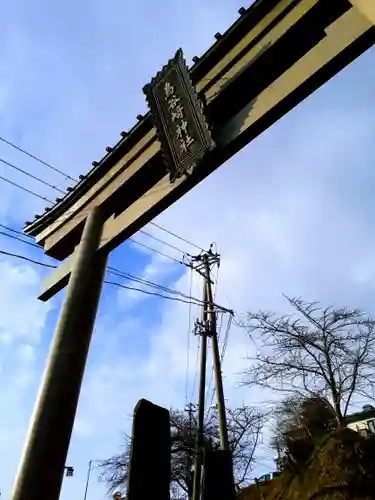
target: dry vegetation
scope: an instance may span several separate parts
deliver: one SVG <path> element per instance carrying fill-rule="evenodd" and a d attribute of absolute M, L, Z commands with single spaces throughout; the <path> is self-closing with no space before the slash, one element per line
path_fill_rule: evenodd
<path fill-rule="evenodd" d="M 239 495 L 239 500 L 371 500 L 375 498 L 375 437 L 365 439 L 357 433 L 348 429 L 341 429 L 330 435 L 315 451 L 308 463 L 297 473 L 283 472 L 280 477 L 260 485 L 255 484 L 243 490 Z"/>

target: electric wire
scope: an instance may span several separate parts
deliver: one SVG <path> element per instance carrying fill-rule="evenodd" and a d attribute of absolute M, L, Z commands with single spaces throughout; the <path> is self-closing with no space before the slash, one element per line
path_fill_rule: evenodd
<path fill-rule="evenodd" d="M 33 191 L 28 189 L 21 185 L 7 178 L 0 175 L 0 179 L 14 186 L 38 198 L 53 204 L 52 200 L 49 200 L 48 198 L 41 195 Z"/>
<path fill-rule="evenodd" d="M 186 367 L 185 393 L 185 405 L 187 404 L 188 398 L 188 390 L 190 359 L 190 336 L 192 332 L 191 331 L 191 312 L 192 308 L 190 303 L 189 307 L 188 316 L 187 344 L 187 348 Z M 191 297 L 192 293 L 193 275 L 193 271 L 190 267 L 190 279 L 189 294 Z"/>
<path fill-rule="evenodd" d="M 156 296 L 180 302 L 199 306 L 203 305 L 203 301 L 195 297 L 187 295 L 179 291 L 170 289 L 161 285 L 133 276 L 128 273 L 124 273 L 111 267 L 110 272 L 116 272 L 118 276 L 125 277 L 130 280 L 142 283 L 164 291 L 172 295 L 178 295 L 178 297 L 170 297 L 154 292 L 124 285 L 119 283 L 109 282 L 107 280 L 107 283 L 131 290 L 138 291 L 145 294 Z M 0 253 L 9 256 L 27 261 L 42 266 L 50 268 L 57 268 L 57 266 L 53 264 L 48 264 L 22 255 L 0 250 Z M 215 305 L 220 309 L 222 307 Z"/>
<path fill-rule="evenodd" d="M 0 222 L 0 227 L 9 231 L 16 234 L 33 239 L 33 237 L 27 234 L 22 232 L 22 231 L 17 230 L 1 223 Z M 38 245 L 37 246 L 40 248 Z"/>
<path fill-rule="evenodd" d="M 12 142 L 0 136 L 0 141 L 1 141 L 9 145 L 15 149 L 32 158 L 47 167 L 58 173 L 66 178 L 75 182 L 79 181 L 68 174 L 56 168 L 49 163 L 21 148 Z M 0 158 L 1 162 L 44 184 L 51 188 L 56 190 L 64 194 L 67 193 L 59 188 L 44 181 L 38 177 Z M 150 224 L 184 242 L 199 250 L 204 250 L 201 247 L 169 230 L 154 222 L 150 222 Z M 12 184 L 17 187 L 46 201 L 53 204 L 52 200 L 47 199 L 46 197 L 42 197 L 36 193 L 18 184 L 14 183 L 8 179 L 0 176 L 0 178 L 4 181 Z M 157 239 L 157 238 L 143 230 L 142 232 L 152 238 Z M 182 251 L 165 242 L 163 243 L 179 251 Z"/>
<path fill-rule="evenodd" d="M 107 281 L 109 280 L 104 280 L 104 283 L 114 285 L 119 287 L 122 288 L 134 291 L 137 291 L 148 295 L 160 297 L 168 300 L 181 302 L 183 303 L 190 304 L 199 305 L 198 303 L 193 301 L 193 300 L 197 300 L 199 299 L 194 299 L 193 296 L 191 301 L 176 297 L 169 297 L 165 295 L 156 292 L 152 292 L 137 288 L 128 286 L 126 285 L 115 282 Z"/>
<path fill-rule="evenodd" d="M 41 247 L 34 243 L 26 240 L 24 240 L 19 237 L 14 235 L 8 234 L 2 231 L 0 231 L 0 235 L 3 236 L 16 240 L 33 247 L 40 249 Z"/>
<path fill-rule="evenodd" d="M 20 259 L 45 267 L 52 268 L 56 268 L 57 266 L 55 265 L 44 263 L 35 260 L 28 257 L 17 254 L 16 254 L 2 250 L 0 250 L 0 254 L 1 254 L 14 257 Z"/>
<path fill-rule="evenodd" d="M 0 158 L 0 162 L 6 165 L 15 170 L 20 172 L 25 175 L 45 185 L 50 188 L 55 190 L 61 193 L 65 194 L 65 191 L 64 191 L 57 187 L 32 174 L 3 159 L 4 158 Z"/>
<path fill-rule="evenodd" d="M 191 296 L 191 300 L 186 300 L 182 298 L 176 297 L 169 297 L 165 295 L 156 292 L 152 292 L 134 287 L 131 287 L 120 283 L 104 280 L 104 283 L 112 285 L 129 290 L 136 291 L 147 295 L 160 297 L 169 300 L 176 301 L 188 304 L 199 305 L 199 300 Z M 0 254 L 6 255 L 30 262 L 44 267 L 51 268 L 56 268 L 56 265 L 44 263 L 30 258 L 22 255 L 0 250 Z"/>
<path fill-rule="evenodd" d="M 168 288 L 168 287 L 153 282 L 133 275 L 129 273 L 121 271 L 115 268 L 111 267 L 107 267 L 109 273 L 113 274 L 126 279 L 154 288 L 159 289 L 167 293 L 180 296 L 186 299 L 190 299 L 191 295 L 189 296 L 180 291 Z M 200 305 L 202 301 L 200 299 L 194 298 L 195 301 Z"/>
<path fill-rule="evenodd" d="M 199 299 L 192 297 L 191 293 L 187 295 L 180 291 L 169 288 L 163 285 L 158 284 L 144 278 L 138 277 L 126 272 L 122 271 L 110 266 L 107 267 L 108 272 L 115 275 L 129 280 L 135 282 L 154 288 L 159 289 L 163 291 L 172 295 L 176 295 L 188 300 L 193 299 L 195 304 L 200 305 L 204 302 Z M 42 250 L 42 247 L 13 235 L 0 231 L 0 235 L 8 237 Z M 0 224 L 1 227 L 11 230 L 16 233 L 20 233 L 21 232 L 12 229 L 7 226 Z M 55 268 L 58 266 L 54 266 Z"/>
<path fill-rule="evenodd" d="M 183 254 L 190 255 L 185 252 L 177 247 L 167 242 L 166 242 L 159 238 L 146 231 L 141 229 L 140 231 L 139 229 L 139 233 L 141 233 L 161 243 L 162 243 L 170 248 L 179 252 Z"/>
<path fill-rule="evenodd" d="M 164 257 L 176 262 L 177 263 L 181 264 L 186 265 L 183 261 L 177 259 L 151 247 L 132 238 L 128 238 L 128 240 L 140 246 Z"/>
<path fill-rule="evenodd" d="M 64 172 L 54 167 L 49 163 L 21 148 L 12 142 L 0 136 L 0 140 L 37 161 L 68 179 L 78 182 L 78 180 L 70 176 Z M 5 164 L 14 169 L 19 171 L 33 179 L 63 194 L 67 194 L 59 188 L 28 172 L 5 160 L 0 158 L 0 162 Z M 16 187 L 49 203 L 54 204 L 53 201 L 5 177 L 0 176 L 0 179 Z M 150 224 L 180 240 L 203 252 L 203 248 L 184 238 L 156 223 L 150 221 Z M 140 230 L 140 232 L 155 240 L 160 242 L 169 247 L 180 252 L 184 255 L 190 255 L 175 246 L 160 239 L 144 230 Z M 164 254 L 160 253 L 160 255 L 167 256 Z M 178 259 L 171 259 L 176 261 Z"/>
<path fill-rule="evenodd" d="M 133 238 L 128 238 L 128 240 L 142 247 L 171 260 L 182 265 L 186 265 L 186 263 L 181 260 L 175 258 L 165 253 L 155 249 L 143 243 L 139 242 Z M 12 185 L 21 189 L 26 192 L 39 198 L 50 203 L 54 203 L 46 197 L 40 195 L 37 193 L 14 182 L 7 178 L 0 176 L 0 179 L 11 184 Z M 151 235 L 150 236 L 154 239 L 160 242 L 164 241 L 160 239 Z M 166 242 L 162 242 L 168 246 L 173 246 Z M 179 249 L 178 250 L 186 256 L 186 253 Z M 177 249 L 177 246 L 172 248 Z"/>
<path fill-rule="evenodd" d="M 201 251 L 204 251 L 204 249 L 186 239 L 167 229 L 161 226 L 154 222 L 150 222 L 150 225 L 152 225 L 165 232 L 184 242 Z"/>
<path fill-rule="evenodd" d="M 42 164 L 47 167 L 63 176 L 67 179 L 71 180 L 75 182 L 78 182 L 78 180 L 69 175 L 53 166 L 47 162 L 38 157 L 23 149 L 17 145 L 10 141 L 0 136 L 0 141 L 1 141 L 12 147 L 22 153 Z"/>

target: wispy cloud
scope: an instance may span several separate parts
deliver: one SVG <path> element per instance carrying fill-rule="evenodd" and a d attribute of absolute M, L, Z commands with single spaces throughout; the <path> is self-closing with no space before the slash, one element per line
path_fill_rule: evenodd
<path fill-rule="evenodd" d="M 373 269 L 371 262 L 375 243 L 372 233 L 374 218 L 372 187 L 374 183 L 373 112 L 374 51 L 370 51 L 299 106 L 157 219 L 164 226 L 205 248 L 215 241 L 222 256 L 216 301 L 241 313 L 250 308 L 285 310 L 281 292 L 344 305 L 355 305 L 372 311 Z M 133 126 L 137 114 L 146 110 L 141 88 L 181 45 L 189 60 L 211 45 L 214 32 L 223 31 L 235 20 L 240 1 L 205 1 L 126 4 L 113 0 L 105 5 L 100 2 L 68 2 L 57 6 L 44 0 L 35 5 L 21 0 L 1 4 L 0 15 L 8 22 L 0 34 L 0 111 L 2 120 L 1 133 L 75 177 L 89 168 L 91 161 L 102 156 L 105 146 L 116 143 L 120 130 Z M 139 295 L 105 285 L 69 455 L 69 463 L 76 467 L 75 477 L 65 479 L 62 499 L 77 497 L 83 493 L 87 462 L 118 450 L 122 430 L 129 430 L 131 411 L 139 398 L 146 397 L 166 406 L 185 404 L 187 353 L 189 344 L 188 397 L 192 398 L 198 339 L 188 331 L 189 305 L 155 298 L 140 299 Z M 5 257 L 0 259 L 0 376 L 2 381 L 0 428 L 0 449 L 3 495 L 8 496 L 61 297 L 44 306 L 36 300 L 42 272 L 30 265 Z M 110 259 L 114 266 L 190 294 L 190 278 L 188 270 L 127 243 Z M 262 395 L 239 387 L 240 373 L 247 365 L 246 354 L 255 349 L 243 330 L 232 326 L 223 367 L 225 388 L 229 404 L 258 401 Z M 2 184 L 0 207 L 1 220 L 18 227 L 44 207 L 46 203 Z M 1 144 L 0 154 L 61 187 L 69 182 Z M 195 249 L 148 225 L 146 230 L 192 254 Z M 17 174 L 14 179 L 52 199 L 56 193 Z M 103 499 L 106 488 L 92 480 L 88 498 Z M 200 278 L 194 277 L 192 295 L 201 297 Z M 154 241 L 147 244 L 175 256 L 172 250 Z M 193 305 L 190 316 L 191 326 L 200 309 Z M 17 251 L 31 255 L 29 249 L 20 245 Z M 138 234 L 139 241 L 146 242 L 147 237 Z"/>

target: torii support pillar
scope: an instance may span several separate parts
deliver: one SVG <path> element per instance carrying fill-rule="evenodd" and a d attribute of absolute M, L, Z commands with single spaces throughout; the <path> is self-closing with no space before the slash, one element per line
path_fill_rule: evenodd
<path fill-rule="evenodd" d="M 74 267 L 72 271 L 58 323 L 56 327 L 48 359 L 30 425 L 28 434 L 11 496 L 11 500 L 59 500 L 65 465 L 78 402 L 81 385 L 99 300 L 107 260 L 107 256 L 96 253 L 100 240 L 103 223 L 100 208 L 94 208 L 87 218 Z"/>

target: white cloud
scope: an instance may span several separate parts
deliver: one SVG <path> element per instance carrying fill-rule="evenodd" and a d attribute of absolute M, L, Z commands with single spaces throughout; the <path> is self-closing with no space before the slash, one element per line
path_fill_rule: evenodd
<path fill-rule="evenodd" d="M 3 256 L 0 261 L 0 360 L 0 382 L 1 386 L 0 397 L 0 406 L 2 410 L 0 416 L 0 455 L 7 458 L 1 462 L 3 480 L 1 486 L 3 493 L 7 491 L 13 477 L 24 437 L 28 418 L 35 395 L 40 369 L 35 363 L 42 333 L 51 305 L 39 302 L 36 298 L 41 282 L 40 276 L 29 264 L 17 265 L 13 262 L 5 261 Z"/>
<path fill-rule="evenodd" d="M 281 292 L 334 302 L 371 308 L 373 283 L 373 194 L 373 92 L 374 68 L 372 51 L 246 148 L 158 219 L 161 224 L 205 248 L 215 240 L 222 255 L 217 302 L 240 311 L 262 307 L 284 310 Z M 0 111 L 5 118 L 3 129 L 17 142 L 73 175 L 87 171 L 92 160 L 101 156 L 105 146 L 116 142 L 120 130 L 133 126 L 136 114 L 146 109 L 141 87 L 182 44 L 188 57 L 201 54 L 212 42 L 214 32 L 223 31 L 235 17 L 239 2 L 166 2 L 163 6 L 121 3 L 113 0 L 104 9 L 100 2 L 68 3 L 56 8 L 48 1 L 33 5 L 20 0 L 0 9 L 7 21 L 7 30 L 0 35 L 1 59 Z M 138 399 L 144 396 L 162 405 L 183 405 L 185 396 L 188 305 L 156 299 L 139 300 L 141 296 L 107 288 L 93 341 L 69 457 L 77 471 L 74 480 L 64 480 L 63 500 L 82 494 L 88 459 L 103 457 L 117 450 L 122 430 L 130 426 L 129 415 Z M 40 284 L 39 275 L 28 266 L 15 266 L 4 259 L 0 261 L 0 298 L 1 380 L 7 388 L 0 396 L 2 411 L 0 423 L 0 455 L 8 458 L 1 464 L 8 492 L 42 366 L 36 362 L 46 347 L 37 347 L 49 308 L 35 300 Z M 238 387 L 241 372 L 246 366 L 245 355 L 254 348 L 239 328 L 232 327 L 223 367 L 226 396 L 231 404 L 261 400 L 264 395 Z M 139 257 L 147 264 L 135 272 L 189 294 L 189 277 L 170 263 L 134 250 L 123 268 L 132 271 Z M 0 214 L 11 214 L 18 224 L 46 204 L 4 185 L 0 205 Z M 62 181 L 51 172 L 2 147 L 1 154 L 6 153 L 47 180 Z M 198 250 L 149 225 L 146 230 L 192 254 Z M 189 392 L 191 396 L 196 363 L 196 338 L 190 333 Z M 106 489 L 92 482 L 91 491 L 98 499 Z M 194 279 L 192 295 L 202 297 L 199 278 Z M 148 244 L 162 251 L 163 246 L 149 239 Z M 35 185 L 36 190 L 49 195 L 48 190 Z M 142 19 L 142 33 L 134 19 Z M 200 312 L 193 306 L 192 318 Z M 163 248 L 167 253 L 176 256 L 170 248 Z"/>
<path fill-rule="evenodd" d="M 0 338 L 7 344 L 16 341 L 20 341 L 36 343 L 40 340 L 40 333 L 45 323 L 47 315 L 51 308 L 51 304 L 44 304 L 36 300 L 41 282 L 39 275 L 30 265 L 26 265 L 16 266 L 5 260 L 0 261 L 0 301 L 1 305 L 0 326 Z"/>
<path fill-rule="evenodd" d="M 19 347 L 18 352 L 21 361 L 22 361 L 26 364 L 32 364 L 35 360 L 35 347 L 29 344 L 24 344 Z"/>

